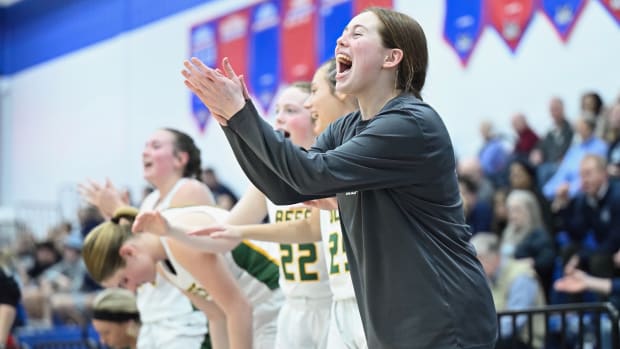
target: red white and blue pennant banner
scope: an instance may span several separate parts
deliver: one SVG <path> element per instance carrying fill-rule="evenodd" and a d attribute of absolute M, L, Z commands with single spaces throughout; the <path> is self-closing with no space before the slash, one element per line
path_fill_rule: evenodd
<path fill-rule="evenodd" d="M 254 5 L 193 26 L 190 35 L 190 56 L 198 57 L 211 67 L 219 66 L 223 57 L 228 57 L 235 68 L 237 74 L 243 74 L 252 95 L 264 111 L 269 110 L 280 85 L 302 80 L 310 81 L 319 64 L 333 57 L 337 39 L 350 19 L 356 14 L 370 6 L 392 7 L 392 0 L 263 0 Z M 210 114 L 197 97 L 192 94 L 191 99 L 192 113 L 200 131 L 204 132 L 210 119 Z"/>
<path fill-rule="evenodd" d="M 616 21 L 617 24 L 620 25 L 620 0 L 600 0 L 600 1 L 607 10 Z"/>
<path fill-rule="evenodd" d="M 277 53 L 280 47 L 280 37 L 279 33 L 280 23 L 280 6 L 279 1 L 269 1 L 255 7 L 252 11 L 252 16 L 250 30 L 250 48 L 249 57 L 254 57 L 248 61 L 248 69 L 249 75 L 246 80 L 249 84 L 248 88 L 253 92 L 263 111 L 268 110 L 271 103 L 277 91 L 280 77 L 280 58 Z"/>
<path fill-rule="evenodd" d="M 216 66 L 218 54 L 217 35 L 216 30 L 217 26 L 217 22 L 213 21 L 194 26 L 191 30 L 190 39 L 190 56 L 199 58 L 207 65 L 212 67 Z M 191 94 L 191 101 L 192 113 L 195 120 L 200 131 L 204 131 L 210 118 L 210 115 L 208 110 L 198 98 L 193 94 Z"/>
<path fill-rule="evenodd" d="M 490 25 L 494 28 L 513 53 L 515 52 L 534 14 L 534 0 L 487 0 L 487 4 L 488 16 Z"/>
<path fill-rule="evenodd" d="M 541 10 L 550 21 L 560 37 L 562 41 L 566 42 L 568 39 L 575 25 L 583 10 L 586 0 L 541 0 Z"/>
<path fill-rule="evenodd" d="M 283 24 L 281 30 L 283 48 L 279 50 L 282 58 L 283 70 L 283 80 L 288 83 L 300 80 L 310 80 L 317 64 L 316 49 L 316 22 L 315 18 L 317 5 L 314 0 L 283 0 Z"/>
<path fill-rule="evenodd" d="M 484 27 L 483 14 L 483 0 L 447 0 L 446 5 L 446 14 L 443 37 L 455 51 L 459 57 L 462 64 L 466 65 L 471 55 Z"/>

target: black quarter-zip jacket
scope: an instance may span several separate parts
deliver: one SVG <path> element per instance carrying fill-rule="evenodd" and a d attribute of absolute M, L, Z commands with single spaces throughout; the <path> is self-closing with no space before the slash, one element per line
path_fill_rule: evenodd
<path fill-rule="evenodd" d="M 465 223 L 456 175 L 454 153 L 449 135 L 441 118 L 429 105 L 409 94 L 401 94 L 387 103 L 375 117 L 363 121 L 359 111 L 347 115 L 334 122 L 320 135 L 312 149 L 305 150 L 292 144 L 261 118 L 250 101 L 230 119 L 224 131 L 242 168 L 253 184 L 277 204 L 289 204 L 324 197 L 337 195 L 344 240 L 352 278 L 369 348 L 437 349 L 448 348 L 493 348 L 497 332 L 496 315 L 491 294 L 484 273 L 469 242 L 470 233 Z"/>

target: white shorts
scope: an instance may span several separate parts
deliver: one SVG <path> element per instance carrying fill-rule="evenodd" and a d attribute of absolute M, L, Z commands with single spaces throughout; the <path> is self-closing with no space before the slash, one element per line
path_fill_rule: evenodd
<path fill-rule="evenodd" d="M 288 297 L 285 301 L 278 318 L 278 326 L 275 349 L 322 349 L 327 348 L 327 339 L 329 330 L 329 326 L 332 298 L 317 299 L 305 298 L 300 297 L 296 298 Z"/>
<path fill-rule="evenodd" d="M 357 302 L 355 298 L 337 300 L 333 302 L 327 348 L 332 349 L 366 349 L 368 348 Z"/>
<path fill-rule="evenodd" d="M 280 289 L 272 290 L 272 296 L 266 301 L 262 302 L 254 307 L 253 314 L 253 349 L 273 349 L 276 341 L 278 318 L 279 314 L 285 299 Z"/>

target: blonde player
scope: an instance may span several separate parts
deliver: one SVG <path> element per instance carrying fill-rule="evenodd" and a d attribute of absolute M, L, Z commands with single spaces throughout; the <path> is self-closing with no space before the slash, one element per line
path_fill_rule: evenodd
<path fill-rule="evenodd" d="M 133 221 L 138 211 L 128 207 L 117 211 L 112 221 L 101 224 L 92 230 L 86 239 L 83 254 L 86 266 L 94 279 L 107 287 L 120 287 L 134 290 L 142 285 L 153 281 L 158 273 L 162 275 L 185 294 L 195 306 L 208 314 L 213 348 L 250 348 L 271 349 L 274 345 L 277 315 L 283 298 L 278 288 L 278 266 L 273 262 L 249 248 L 244 250 L 242 245 L 232 252 L 223 255 L 199 251 L 170 239 L 145 232 L 141 234 L 131 234 L 130 224 L 123 223 L 122 219 Z M 193 221 L 210 221 L 215 223 L 225 218 L 227 212 L 211 206 L 196 206 L 167 210 L 161 213 L 172 222 L 179 220 L 191 226 Z M 263 263 L 257 263 L 262 258 Z"/>

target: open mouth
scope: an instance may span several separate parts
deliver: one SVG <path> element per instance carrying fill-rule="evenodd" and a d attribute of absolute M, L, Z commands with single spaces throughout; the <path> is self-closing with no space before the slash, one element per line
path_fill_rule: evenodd
<path fill-rule="evenodd" d="M 341 53 L 340 53 L 336 55 L 337 69 L 338 73 L 340 74 L 348 72 L 352 67 L 352 59 L 348 56 Z"/>
<path fill-rule="evenodd" d="M 280 133 L 286 138 L 290 138 L 290 132 L 287 131 L 282 129 L 278 129 L 280 130 L 278 130 L 276 131 Z"/>
<path fill-rule="evenodd" d="M 153 163 L 152 165 L 152 162 L 143 162 L 143 167 L 146 169 L 152 167 Z"/>

